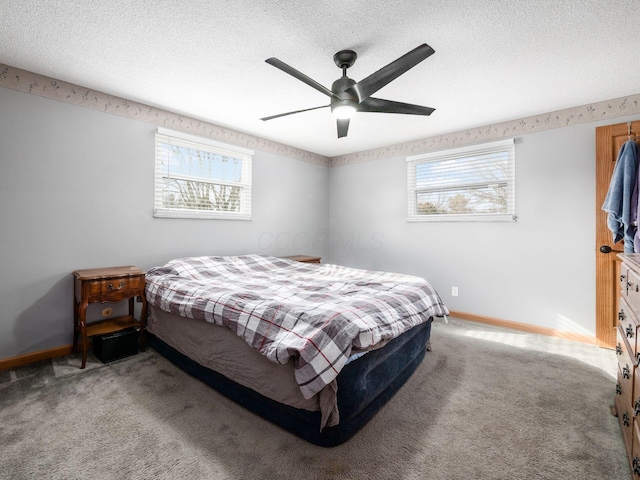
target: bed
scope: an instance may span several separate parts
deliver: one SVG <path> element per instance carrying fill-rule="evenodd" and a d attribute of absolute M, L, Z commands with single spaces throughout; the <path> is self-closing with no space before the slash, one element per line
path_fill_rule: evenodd
<path fill-rule="evenodd" d="M 147 328 L 149 345 L 187 372 L 253 412 L 314 444 L 327 447 L 338 445 L 352 437 L 393 395 L 419 366 L 427 351 L 433 319 L 449 313 L 439 296 L 426 280 L 415 276 L 355 269 L 334 265 L 309 264 L 271 256 L 245 255 L 229 257 L 192 257 L 173 260 L 147 272 L 145 292 L 149 306 Z"/>

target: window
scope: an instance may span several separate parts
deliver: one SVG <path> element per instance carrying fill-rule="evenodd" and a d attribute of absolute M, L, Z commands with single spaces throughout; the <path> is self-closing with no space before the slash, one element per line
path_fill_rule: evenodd
<path fill-rule="evenodd" d="M 253 151 L 220 143 L 209 139 L 158 128 L 155 137 L 155 205 L 154 216 L 159 217 L 251 220 L 251 167 Z"/>
<path fill-rule="evenodd" d="M 408 221 L 515 221 L 515 156 L 513 139 L 477 145 L 407 157 L 408 205 Z"/>

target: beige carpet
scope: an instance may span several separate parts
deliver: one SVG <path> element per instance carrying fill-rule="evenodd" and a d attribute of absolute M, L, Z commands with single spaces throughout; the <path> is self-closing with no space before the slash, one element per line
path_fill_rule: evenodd
<path fill-rule="evenodd" d="M 407 384 L 352 440 L 331 450 L 313 446 L 252 414 L 177 369 L 152 350 L 112 364 L 81 371 L 73 366 L 73 358 L 5 373 L 0 387 L 0 479 L 365 479 L 630 479 L 630 473 L 617 420 L 608 413 L 615 389 L 615 355 L 610 351 L 572 342 L 452 319 L 448 325 L 439 320 L 433 325 L 432 350 Z"/>

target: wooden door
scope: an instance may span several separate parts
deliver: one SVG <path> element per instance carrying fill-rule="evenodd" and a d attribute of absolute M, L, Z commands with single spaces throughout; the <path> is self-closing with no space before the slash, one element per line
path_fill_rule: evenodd
<path fill-rule="evenodd" d="M 601 209 L 608 190 L 618 153 L 621 147 L 630 138 L 628 122 L 596 128 L 596 336 L 599 346 L 615 349 L 618 304 L 620 292 L 621 261 L 616 255 L 624 250 L 622 241 L 614 245 L 612 241 L 612 234 L 607 225 L 607 213 Z M 640 134 L 640 121 L 631 122 L 631 137 Z"/>

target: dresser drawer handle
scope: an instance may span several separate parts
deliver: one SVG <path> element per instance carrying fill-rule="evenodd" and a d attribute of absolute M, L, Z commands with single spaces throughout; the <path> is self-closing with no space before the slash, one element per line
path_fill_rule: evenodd
<path fill-rule="evenodd" d="M 622 391 L 621 386 L 619 383 L 616 383 L 616 394 L 618 395 L 622 395 Z"/>
<path fill-rule="evenodd" d="M 628 427 L 630 425 L 630 421 L 628 413 L 625 412 L 623 415 L 623 424 Z"/>
<path fill-rule="evenodd" d="M 619 315 L 618 313 L 618 318 L 621 323 L 624 320 L 625 316 L 624 310 L 620 310 Z"/>
<path fill-rule="evenodd" d="M 636 476 L 640 476 L 640 457 L 639 457 L 636 455 L 633 459 L 632 461 L 633 473 Z"/>
<path fill-rule="evenodd" d="M 623 282 L 625 280 L 626 276 L 623 274 L 621 275 L 620 276 L 620 282 Z"/>
<path fill-rule="evenodd" d="M 640 398 L 636 400 L 634 404 L 634 408 L 635 414 L 633 415 L 637 416 L 640 415 Z"/>
<path fill-rule="evenodd" d="M 117 287 L 114 287 L 114 285 L 109 283 L 108 285 L 107 283 L 107 287 L 109 290 L 113 290 L 115 291 L 120 290 L 126 286 L 126 282 L 122 281 L 121 281 Z"/>
<path fill-rule="evenodd" d="M 633 338 L 634 335 L 633 328 L 631 325 L 628 325 L 626 329 L 626 336 L 629 338 Z"/>
<path fill-rule="evenodd" d="M 618 355 L 622 355 L 623 352 L 620 344 L 619 342 L 616 346 L 616 354 Z"/>
<path fill-rule="evenodd" d="M 628 365 L 624 367 L 623 370 L 622 375 L 623 373 L 623 378 L 628 379 L 630 378 L 630 369 Z"/>

